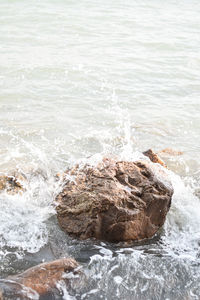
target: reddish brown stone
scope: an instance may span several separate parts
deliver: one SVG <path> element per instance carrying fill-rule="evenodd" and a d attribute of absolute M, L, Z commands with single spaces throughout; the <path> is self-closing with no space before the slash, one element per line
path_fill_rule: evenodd
<path fill-rule="evenodd" d="M 3 280 L 0 280 L 0 286 L 3 292 L 5 299 L 10 299 L 9 296 L 13 299 L 17 298 L 18 299 L 34 299 L 29 296 L 38 295 L 38 300 L 40 296 L 45 296 L 53 293 L 57 289 L 57 285 L 59 281 L 63 280 L 68 288 L 72 280 L 66 276 L 68 273 L 72 272 L 73 275 L 79 275 L 83 274 L 77 269 L 78 263 L 74 259 L 70 258 L 64 258 L 51 262 L 47 262 L 31 268 L 24 272 L 18 275 L 10 276 Z M 80 277 L 79 278 L 78 280 L 80 281 Z"/>
<path fill-rule="evenodd" d="M 80 169 L 78 165 L 66 172 L 66 181 L 63 190 L 57 197 L 57 212 L 59 224 L 66 232 L 74 236 L 84 239 L 93 237 L 102 240 L 116 242 L 120 241 L 139 240 L 152 237 L 164 223 L 166 215 L 170 207 L 173 190 L 165 172 L 157 165 L 143 161 L 133 162 L 117 161 L 105 159 L 95 167 L 86 165 Z M 155 176 L 157 172 L 160 176 Z"/>
<path fill-rule="evenodd" d="M 155 163 L 158 163 L 164 167 L 167 167 L 163 160 L 154 152 L 152 151 L 154 150 L 150 149 L 142 153 L 146 156 L 149 157 L 150 160 Z"/>

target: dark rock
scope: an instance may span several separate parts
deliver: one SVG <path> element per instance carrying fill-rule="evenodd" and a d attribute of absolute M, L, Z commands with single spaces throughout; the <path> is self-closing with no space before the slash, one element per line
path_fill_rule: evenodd
<path fill-rule="evenodd" d="M 170 207 L 173 190 L 165 171 L 159 165 L 144 161 L 131 162 L 121 161 L 116 161 L 109 159 L 105 159 L 95 167 L 87 165 L 81 167 L 77 165 L 65 173 L 66 181 L 63 190 L 57 197 L 57 214 L 59 223 L 63 230 L 72 235 L 82 239 L 93 238 L 114 242 L 134 240 L 139 240 L 152 237 L 164 223 L 166 215 Z"/>

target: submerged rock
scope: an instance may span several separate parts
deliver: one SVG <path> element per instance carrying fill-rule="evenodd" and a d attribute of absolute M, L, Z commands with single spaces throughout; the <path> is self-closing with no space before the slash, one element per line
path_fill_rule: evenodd
<path fill-rule="evenodd" d="M 158 152 L 159 155 L 174 156 L 179 156 L 185 154 L 181 151 L 178 151 L 171 148 L 166 148 Z"/>
<path fill-rule="evenodd" d="M 24 189 L 20 182 L 20 180 L 22 177 L 22 176 L 19 178 L 14 176 L 0 175 L 0 191 L 6 190 L 9 193 L 13 194 L 24 191 Z"/>
<path fill-rule="evenodd" d="M 59 223 L 63 230 L 72 235 L 82 239 L 93 238 L 114 242 L 134 240 L 139 240 L 152 237 L 164 223 L 166 215 L 170 207 L 173 189 L 169 180 L 166 174 L 159 165 L 144 161 L 131 162 L 121 161 L 116 161 L 109 159 L 105 159 L 95 167 L 87 165 L 81 167 L 77 165 L 73 168 L 67 171 L 65 175 L 66 181 L 63 190 L 57 197 L 57 214 Z"/>
<path fill-rule="evenodd" d="M 80 279 L 83 274 L 78 268 L 78 263 L 74 259 L 70 258 L 64 258 L 55 261 L 41 264 L 37 266 L 33 267 L 22 273 L 18 275 L 12 276 L 7 277 L 6 279 L 0 280 L 0 288 L 3 292 L 2 291 L 4 299 L 58 299 L 53 297 L 57 294 L 61 296 L 62 292 L 59 287 L 63 286 L 63 282 L 66 288 L 71 288 L 73 279 L 78 280 L 78 284 L 80 284 Z"/>

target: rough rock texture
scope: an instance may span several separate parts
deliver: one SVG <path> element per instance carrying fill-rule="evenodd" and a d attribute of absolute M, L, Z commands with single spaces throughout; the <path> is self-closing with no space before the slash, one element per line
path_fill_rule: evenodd
<path fill-rule="evenodd" d="M 63 230 L 72 235 L 84 239 L 93 237 L 101 240 L 105 240 L 115 242 L 133 240 L 139 240 L 152 237 L 163 224 L 167 213 L 170 207 L 173 190 L 166 174 L 159 165 L 141 161 L 136 162 L 114 161 L 109 159 L 105 159 L 95 167 L 86 165 L 82 167 L 76 166 L 70 170 L 66 171 L 66 182 L 62 192 L 57 197 L 57 214 L 59 223 Z"/>
<path fill-rule="evenodd" d="M 71 283 L 71 277 L 66 277 L 69 272 L 72 276 L 76 276 L 80 282 L 80 275 L 84 273 L 77 269 L 78 263 L 74 259 L 70 258 L 63 258 L 52 262 L 44 263 L 29 269 L 21 274 L 13 276 L 10 276 L 3 280 L 0 280 L 0 287 L 3 292 L 4 299 L 15 299 L 15 297 L 19 297 L 16 299 L 40 299 L 44 299 L 55 299 L 53 295 L 54 295 L 57 288 L 57 284 L 63 279 L 67 288 Z"/>
<path fill-rule="evenodd" d="M 5 190 L 7 190 L 8 193 L 15 193 L 22 192 L 24 190 L 17 177 L 13 176 L 0 175 L 0 191 Z"/>

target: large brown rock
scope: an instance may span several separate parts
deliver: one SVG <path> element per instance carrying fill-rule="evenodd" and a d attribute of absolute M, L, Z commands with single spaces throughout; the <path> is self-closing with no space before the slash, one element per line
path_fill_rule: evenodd
<path fill-rule="evenodd" d="M 131 162 L 121 161 L 116 161 L 109 159 L 105 159 L 95 167 L 87 165 L 81 167 L 77 166 L 65 172 L 65 184 L 63 190 L 57 197 L 57 214 L 59 223 L 63 230 L 74 236 L 84 239 L 93 237 L 102 240 L 114 242 L 134 240 L 139 240 L 152 237 L 164 223 L 166 215 L 170 207 L 173 190 L 170 182 L 167 177 L 166 173 L 159 165 L 144 161 Z"/>
<path fill-rule="evenodd" d="M 80 282 L 81 277 L 83 274 L 78 268 L 78 263 L 74 259 L 70 258 L 63 258 L 52 262 L 47 262 L 31 268 L 24 272 L 18 275 L 12 276 L 7 277 L 6 279 L 0 280 L 0 287 L 3 292 L 2 299 L 44 299 L 54 299 L 54 297 L 50 297 L 56 292 L 59 282 L 64 281 L 66 287 L 70 287 L 73 277 Z M 72 274 L 72 276 L 67 276 L 68 274 Z"/>

